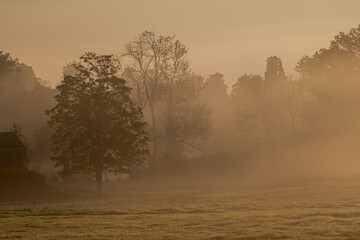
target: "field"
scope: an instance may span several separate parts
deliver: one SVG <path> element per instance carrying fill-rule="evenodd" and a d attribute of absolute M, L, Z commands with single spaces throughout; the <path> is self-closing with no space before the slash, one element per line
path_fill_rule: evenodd
<path fill-rule="evenodd" d="M 43 202 L 1 203 L 0 208 L 0 239 L 45 239 L 49 240 L 66 239 L 127 239 L 279 239 L 360 239 L 360 181 L 348 181 L 323 181 L 315 183 L 311 183 L 249 187 L 204 188 L 192 189 L 170 190 L 163 188 L 128 187 L 123 185 L 116 186 L 101 199 L 95 197 L 69 200 Z M 116 188 L 120 189 L 115 193 Z"/>

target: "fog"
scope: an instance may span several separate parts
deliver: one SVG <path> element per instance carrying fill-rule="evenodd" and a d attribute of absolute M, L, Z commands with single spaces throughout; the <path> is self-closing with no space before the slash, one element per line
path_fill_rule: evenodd
<path fill-rule="evenodd" d="M 0 0 L 0 239 L 150 239 L 208 239 L 359 239 L 360 211 L 360 1 L 354 0 L 199 0 L 195 1 L 135 0 L 16 1 Z"/>
<path fill-rule="evenodd" d="M 90 28 L 95 20 L 89 16 L 98 10 L 90 0 L 88 13 L 80 13 L 81 1 L 67 2 L 60 9 L 77 19 L 74 27 L 72 18 L 50 16 L 58 5 L 37 1 L 33 4 L 4 2 L 1 17 L 9 19 L 0 26 L 8 33 L 2 37 L 0 97 L 0 129 L 7 132 L 14 123 L 20 125 L 29 147 L 30 161 L 28 168 L 37 171 L 54 180 L 61 181 L 72 176 L 92 175 L 102 181 L 110 174 L 129 174 L 129 182 L 165 184 L 204 185 L 208 184 L 233 185 L 280 183 L 320 179 L 358 176 L 360 164 L 357 143 L 360 139 L 358 104 L 360 100 L 360 29 L 354 12 L 359 2 L 348 1 L 348 6 L 341 6 L 335 1 L 319 1 L 316 5 L 309 2 L 285 1 L 264 2 L 230 1 L 224 5 L 216 1 L 208 5 L 208 12 L 201 11 L 201 21 L 193 22 L 196 17 L 194 9 L 203 7 L 204 2 L 184 3 L 178 10 L 189 11 L 189 17 L 180 23 L 178 12 L 170 22 L 163 21 L 174 3 L 162 3 L 166 13 L 157 15 L 146 24 L 144 18 L 150 14 L 143 9 L 147 4 L 105 2 L 100 11 L 99 16 L 110 10 L 113 23 L 104 25 L 103 18 Z M 115 77 L 125 79 L 124 85 L 132 90 L 122 90 L 130 96 L 129 104 L 140 110 L 137 121 L 145 123 L 137 130 L 147 136 L 135 146 L 144 146 L 126 156 L 119 144 L 104 153 L 101 174 L 92 164 L 91 147 L 97 148 L 95 143 L 84 152 L 85 147 L 70 141 L 72 136 L 66 128 L 66 123 L 80 137 L 82 127 L 97 120 L 97 106 L 106 96 L 80 85 L 78 90 L 88 102 L 81 100 L 80 105 L 91 109 L 88 120 L 84 112 L 76 126 L 64 117 L 70 110 L 61 108 L 75 103 L 61 105 L 62 99 L 70 93 L 64 90 L 69 83 L 75 90 L 80 80 L 89 85 L 105 77 L 109 79 Z M 113 118 L 102 104 L 101 125 Z M 90 129 L 87 137 L 81 138 L 82 143 L 92 141 Z M 8 14 L 18 6 L 17 20 Z M 119 19 L 111 7 L 122 7 Z M 321 10 L 320 2 L 326 5 L 327 12 Z M 50 17 L 49 23 L 39 17 Z M 255 17 L 249 13 L 260 10 Z M 332 19 L 332 14 L 337 11 L 337 18 Z M 139 13 L 133 9 L 141 5 Z M 100 32 L 94 33 L 92 28 L 98 28 Z M 77 152 L 69 156 L 67 150 Z M 118 20 L 120 25 L 114 29 L 114 25 Z M 74 9 L 62 9 L 71 5 Z M 129 18 L 128 26 L 123 22 Z M 263 11 L 268 8 L 272 14 Z M 12 32 L 13 27 L 20 31 Z M 227 10 L 229 15 L 222 16 Z M 73 95 L 70 100 L 78 99 Z M 140 14 L 142 18 L 134 20 Z M 113 157 L 114 151 L 120 151 Z"/>

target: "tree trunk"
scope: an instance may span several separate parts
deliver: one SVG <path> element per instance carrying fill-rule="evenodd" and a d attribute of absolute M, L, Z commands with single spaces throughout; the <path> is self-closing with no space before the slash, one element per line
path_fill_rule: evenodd
<path fill-rule="evenodd" d="M 96 177 L 97 189 L 97 196 L 100 197 L 101 197 L 103 193 L 102 184 L 102 172 L 100 171 L 96 173 Z"/>
<path fill-rule="evenodd" d="M 172 98 L 173 98 L 172 93 L 172 91 L 170 91 L 169 96 L 167 103 L 167 109 L 165 123 L 165 133 L 164 154 L 164 160 L 168 163 L 176 162 L 178 159 L 178 151 L 176 141 L 176 128 L 174 118 L 174 108 Z"/>
<path fill-rule="evenodd" d="M 157 157 L 158 144 L 157 129 L 157 124 L 155 112 L 154 103 L 150 101 L 149 106 L 150 104 L 150 109 L 152 120 L 152 137 L 153 147 L 149 164 L 149 167 L 152 168 L 155 164 Z"/>

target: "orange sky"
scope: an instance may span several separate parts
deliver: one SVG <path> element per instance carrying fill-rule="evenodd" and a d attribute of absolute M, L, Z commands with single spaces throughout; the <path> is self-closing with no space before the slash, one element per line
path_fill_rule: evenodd
<path fill-rule="evenodd" d="M 312 53 L 322 47 L 327 47 L 332 37 L 340 31 L 346 31 L 360 24 L 360 0 L 354 0 L 177 0 L 154 0 L 148 1 L 122 0 L 65 0 L 59 1 L 41 0 L 0 0 L 0 50 L 10 53 L 21 61 L 32 66 L 38 77 L 46 80 L 53 86 L 61 80 L 62 67 L 68 62 L 76 59 L 86 51 L 94 51 L 98 53 L 115 53 L 121 51 L 125 43 L 144 30 L 154 31 L 158 34 L 175 34 L 190 50 L 189 56 L 194 71 L 204 76 L 217 72 L 223 73 L 228 84 L 232 85 L 238 77 L 245 73 L 264 73 L 266 57 L 276 55 L 282 59 L 286 72 L 290 73 L 296 63 L 303 55 Z"/>

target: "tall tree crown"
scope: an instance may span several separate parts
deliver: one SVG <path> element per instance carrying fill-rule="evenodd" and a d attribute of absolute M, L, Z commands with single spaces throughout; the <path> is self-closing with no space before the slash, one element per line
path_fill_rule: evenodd
<path fill-rule="evenodd" d="M 57 130 L 53 136 L 54 144 L 54 156 L 57 166 L 61 166 L 63 175 L 69 175 L 81 173 L 94 174 L 97 178 L 105 171 L 119 173 L 128 171 L 131 165 L 143 165 L 147 157 L 147 136 L 145 129 L 146 124 L 142 120 L 142 111 L 132 103 L 129 95 L 131 89 L 125 85 L 125 80 L 118 77 L 118 63 L 113 55 L 98 55 L 94 53 L 87 53 L 81 57 L 79 62 L 72 63 L 65 67 L 63 80 L 57 88 L 59 93 L 55 96 L 56 106 L 47 112 L 50 118 L 49 124 Z"/>
<path fill-rule="evenodd" d="M 285 80 L 285 74 L 283 68 L 281 59 L 276 56 L 272 56 L 267 59 L 267 61 L 265 75 L 265 82 L 270 83 L 268 84 L 275 83 Z"/>

